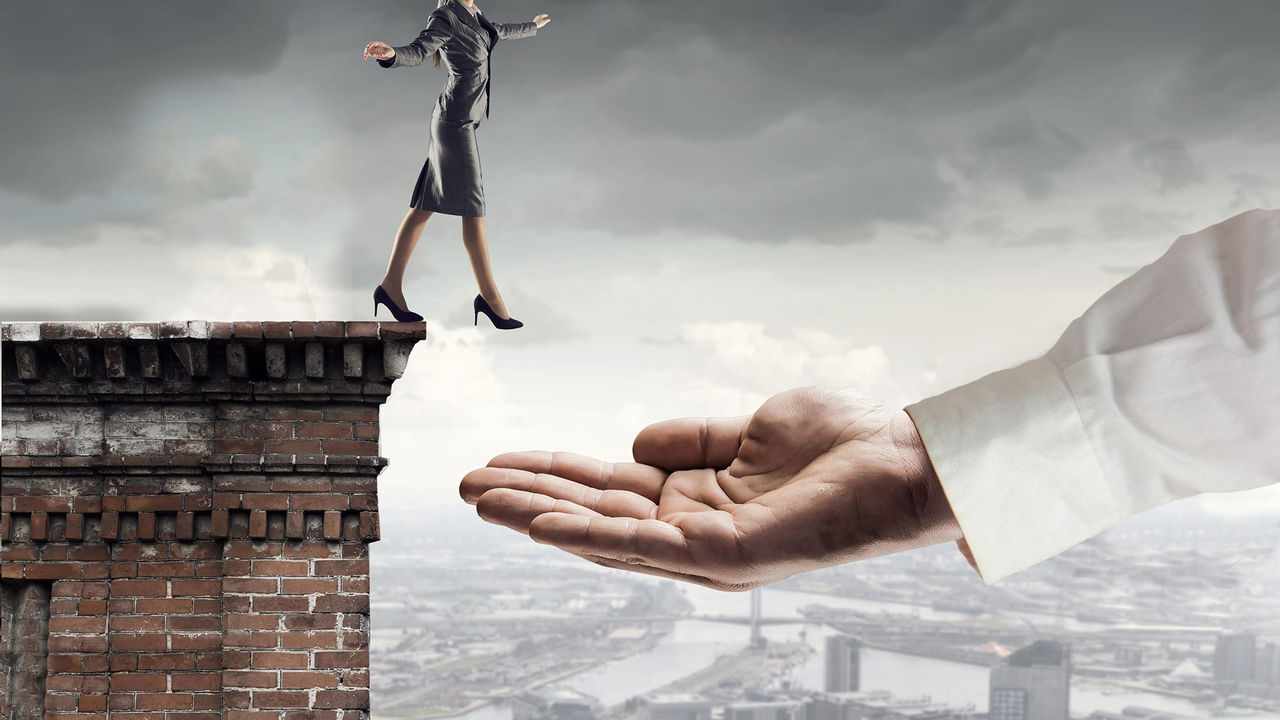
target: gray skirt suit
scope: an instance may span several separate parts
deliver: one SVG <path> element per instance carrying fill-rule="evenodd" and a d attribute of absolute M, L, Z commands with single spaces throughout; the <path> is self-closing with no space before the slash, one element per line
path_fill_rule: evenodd
<path fill-rule="evenodd" d="M 439 7 L 430 14 L 425 29 L 408 45 L 394 47 L 395 55 L 390 61 L 378 60 L 384 68 L 419 66 L 438 50 L 448 77 L 432 113 L 427 157 L 410 199 L 410 207 L 451 215 L 478 217 L 486 214 L 479 154 L 475 131 L 483 119 L 488 117 L 490 88 L 490 55 L 498 40 L 529 37 L 536 34 L 537 26 L 532 22 L 509 24 L 491 23 L 479 12 L 475 16 L 457 0 L 439 0 Z"/>

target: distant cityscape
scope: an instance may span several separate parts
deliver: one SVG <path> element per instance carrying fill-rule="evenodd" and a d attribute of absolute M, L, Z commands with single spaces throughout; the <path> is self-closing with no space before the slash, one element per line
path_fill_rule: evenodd
<path fill-rule="evenodd" d="M 950 545 L 805 574 L 752 593 L 723 593 L 598 567 L 547 548 L 480 527 L 377 546 L 374 554 L 372 684 L 373 720 L 415 720 L 450 716 L 471 720 L 949 720 L 1101 720 L 1212 717 L 1280 718 L 1280 517 L 1221 520 L 1189 511 L 1137 519 L 993 587 L 984 584 Z"/>

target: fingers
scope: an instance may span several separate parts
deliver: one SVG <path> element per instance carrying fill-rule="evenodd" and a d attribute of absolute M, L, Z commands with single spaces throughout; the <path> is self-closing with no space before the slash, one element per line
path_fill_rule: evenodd
<path fill-rule="evenodd" d="M 629 491 L 657 503 L 667 474 L 658 468 L 632 463 L 606 463 L 596 459 L 574 453 L 531 451 L 508 453 L 497 456 L 489 462 L 487 469 L 504 469 L 529 473 L 552 475 L 595 489 Z M 464 478 L 462 490 L 465 499 L 470 487 L 481 487 L 480 482 L 497 482 L 498 479 L 480 469 Z M 509 480 L 512 475 L 503 475 Z"/>
<path fill-rule="evenodd" d="M 651 500 L 628 490 L 600 489 L 554 475 L 503 468 L 484 468 L 465 475 L 460 487 L 460 494 L 468 503 L 476 503 L 492 491 L 505 490 L 533 493 L 550 498 L 567 501 L 601 514 L 642 519 L 656 516 L 656 504 Z"/>
<path fill-rule="evenodd" d="M 476 503 L 477 513 L 486 521 L 528 534 L 531 522 L 540 515 L 548 513 L 558 513 L 588 517 L 600 517 L 599 513 L 569 501 L 555 498 L 540 494 L 503 488 L 498 488 L 484 494 Z"/>
<path fill-rule="evenodd" d="M 633 445 L 633 456 L 638 463 L 659 467 L 669 471 L 700 468 L 726 468 L 737 455 L 749 418 L 743 416 L 734 418 L 686 418 L 664 421 L 648 426 L 637 435 Z"/>
<path fill-rule="evenodd" d="M 643 566 L 675 573 L 698 574 L 699 569 L 691 560 L 691 555 L 683 534 L 673 525 L 656 520 L 585 515 L 581 513 L 549 512 L 534 517 L 529 526 L 529 536 L 538 542 L 554 545 L 574 554 L 596 556 L 629 565 Z"/>

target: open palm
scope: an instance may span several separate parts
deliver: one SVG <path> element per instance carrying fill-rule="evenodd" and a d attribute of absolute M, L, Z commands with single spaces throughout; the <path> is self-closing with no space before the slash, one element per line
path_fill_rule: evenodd
<path fill-rule="evenodd" d="M 637 435 L 633 450 L 636 463 L 608 463 L 571 453 L 525 452 L 504 454 L 462 479 L 461 494 L 485 518 L 603 565 L 681 579 L 726 590 L 744 590 L 803 571 L 960 537 L 910 418 L 850 392 L 806 388 L 775 395 L 750 417 L 670 420 L 650 426 Z"/>

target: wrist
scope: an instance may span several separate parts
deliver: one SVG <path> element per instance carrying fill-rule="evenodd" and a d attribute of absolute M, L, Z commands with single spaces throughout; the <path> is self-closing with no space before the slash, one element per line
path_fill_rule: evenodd
<path fill-rule="evenodd" d="M 901 463 L 901 471 L 906 485 L 910 490 L 914 512 L 918 522 L 920 546 L 963 539 L 963 534 L 953 512 L 917 427 L 909 414 L 899 409 L 890 424 L 890 436 Z"/>

